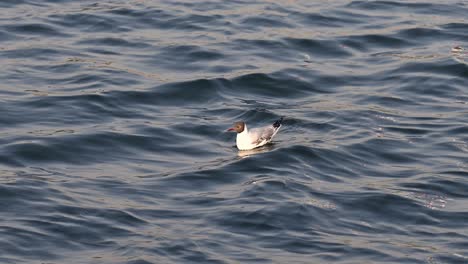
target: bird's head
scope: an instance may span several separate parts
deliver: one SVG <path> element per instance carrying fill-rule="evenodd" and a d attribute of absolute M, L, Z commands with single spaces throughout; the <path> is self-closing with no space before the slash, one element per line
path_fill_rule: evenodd
<path fill-rule="evenodd" d="M 245 127 L 245 123 L 243 122 L 235 122 L 233 126 L 233 127 L 230 128 L 226 131 L 234 131 L 238 133 L 242 133 L 243 132 Z"/>

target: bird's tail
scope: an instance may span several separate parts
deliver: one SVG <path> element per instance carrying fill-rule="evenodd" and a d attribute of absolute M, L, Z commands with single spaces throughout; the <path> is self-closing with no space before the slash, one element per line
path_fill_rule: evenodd
<path fill-rule="evenodd" d="M 276 121 L 273 125 L 274 128 L 277 129 L 280 127 L 283 121 L 283 117 L 280 118 L 280 119 Z"/>

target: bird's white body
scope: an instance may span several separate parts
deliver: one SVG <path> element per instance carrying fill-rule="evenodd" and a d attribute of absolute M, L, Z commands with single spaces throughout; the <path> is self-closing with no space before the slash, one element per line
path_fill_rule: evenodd
<path fill-rule="evenodd" d="M 276 134 L 281 126 L 281 125 L 275 127 L 271 125 L 264 127 L 258 128 L 254 128 L 250 130 L 248 129 L 246 123 L 242 132 L 237 134 L 236 140 L 236 144 L 239 150 L 250 150 L 255 148 L 260 147 L 270 142 Z"/>

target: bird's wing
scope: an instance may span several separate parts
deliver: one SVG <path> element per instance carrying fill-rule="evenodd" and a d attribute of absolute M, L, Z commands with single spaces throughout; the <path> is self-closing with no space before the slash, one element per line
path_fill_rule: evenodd
<path fill-rule="evenodd" d="M 272 126 L 266 126 L 268 127 L 259 128 L 255 128 L 250 131 L 248 131 L 252 133 L 251 140 L 252 138 L 252 144 L 259 144 L 265 141 L 270 141 L 277 131 L 277 129 Z"/>

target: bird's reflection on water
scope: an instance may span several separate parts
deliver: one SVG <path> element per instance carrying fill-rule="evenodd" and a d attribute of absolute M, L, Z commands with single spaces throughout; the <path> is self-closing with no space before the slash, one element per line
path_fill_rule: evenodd
<path fill-rule="evenodd" d="M 238 153 L 238 157 L 243 158 L 262 153 L 265 153 L 270 151 L 274 149 L 275 148 L 275 144 L 274 143 L 270 143 L 261 147 L 249 150 L 239 150 Z"/>

